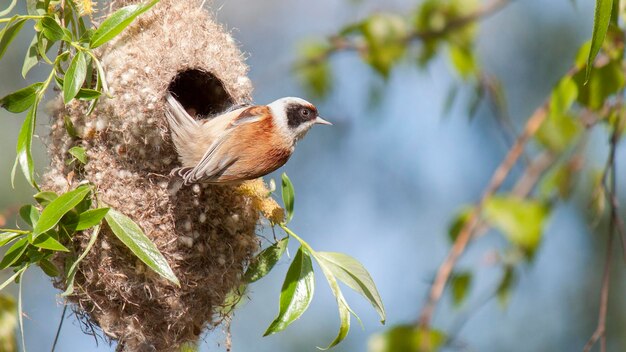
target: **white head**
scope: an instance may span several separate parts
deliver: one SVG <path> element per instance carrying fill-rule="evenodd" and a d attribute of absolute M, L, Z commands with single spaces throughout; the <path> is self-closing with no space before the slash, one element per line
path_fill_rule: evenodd
<path fill-rule="evenodd" d="M 300 98 L 294 97 L 287 97 L 276 100 L 268 105 L 273 115 L 274 121 L 284 134 L 290 138 L 294 143 L 303 137 L 310 128 L 315 124 L 321 124 L 332 125 L 331 123 L 321 118 L 318 114 L 316 107 L 312 104 Z"/>

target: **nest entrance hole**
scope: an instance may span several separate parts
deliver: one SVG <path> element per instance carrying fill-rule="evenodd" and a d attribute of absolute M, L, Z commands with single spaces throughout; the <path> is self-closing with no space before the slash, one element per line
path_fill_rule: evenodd
<path fill-rule="evenodd" d="M 226 110 L 235 103 L 233 98 L 226 90 L 222 82 L 212 73 L 197 69 L 189 69 L 180 72 L 173 78 L 168 87 L 168 91 L 173 94 L 189 114 L 198 120 L 210 117 Z"/>

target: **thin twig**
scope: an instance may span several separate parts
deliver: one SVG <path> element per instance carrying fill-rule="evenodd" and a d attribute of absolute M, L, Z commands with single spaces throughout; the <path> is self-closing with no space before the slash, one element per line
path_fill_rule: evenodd
<path fill-rule="evenodd" d="M 619 209 L 617 201 L 616 170 L 616 160 L 615 155 L 620 135 L 618 126 L 615 126 L 611 136 L 609 156 L 604 171 L 602 179 L 602 183 L 610 203 L 609 237 L 607 241 L 607 245 L 601 291 L 598 321 L 596 329 L 582 350 L 585 352 L 589 352 L 599 339 L 601 352 L 606 352 L 606 319 L 608 307 L 608 303 L 610 280 L 610 274 L 613 242 L 613 238 L 617 228 L 621 236 L 623 236 L 623 225 L 619 216 Z"/>
<path fill-rule="evenodd" d="M 535 157 L 528 165 L 525 171 L 512 188 L 511 194 L 517 197 L 524 198 L 528 196 L 545 174 L 554 164 L 558 157 L 556 154 L 546 151 Z M 446 345 L 451 346 L 456 338 L 456 336 L 473 315 L 494 297 L 497 292 L 497 285 L 495 291 L 487 291 L 481 299 L 478 299 L 475 306 L 466 310 L 452 325 L 449 331 L 446 341 Z M 585 144 L 585 139 L 583 135 L 574 148 L 574 151 L 567 162 L 569 164 L 575 164 L 573 172 L 579 169 L 581 164 L 581 146 Z M 474 232 L 473 237 L 479 237 L 488 231 L 491 227 L 486 222 L 481 221 Z"/>
<path fill-rule="evenodd" d="M 65 29 L 65 0 L 61 0 L 60 5 L 60 10 L 59 15 L 61 23 L 61 27 Z M 57 55 L 58 56 L 63 52 L 64 42 L 60 40 Z"/>
<path fill-rule="evenodd" d="M 451 20 L 445 24 L 442 28 L 422 31 L 414 31 L 407 34 L 401 41 L 406 44 L 416 41 L 430 40 L 442 37 L 453 31 L 467 26 L 475 22 L 486 18 L 495 13 L 513 0 L 493 0 L 469 14 Z M 334 54 L 339 52 L 354 51 L 361 53 L 367 52 L 368 48 L 366 43 L 359 41 L 354 41 L 344 36 L 336 35 L 329 38 L 330 46 L 328 49 L 318 55 L 300 63 L 299 67 L 318 64 L 324 61 Z"/>
<path fill-rule="evenodd" d="M 118 341 L 118 343 L 116 347 L 115 352 L 123 352 L 125 348 L 125 343 L 122 341 Z"/>
<path fill-rule="evenodd" d="M 436 304 L 440 299 L 446 284 L 458 259 L 465 249 L 472 236 L 473 231 L 477 227 L 484 203 L 498 190 L 522 153 L 525 145 L 528 141 L 537 131 L 547 116 L 547 103 L 536 110 L 534 114 L 529 118 L 523 131 L 507 154 L 505 158 L 494 173 L 479 202 L 472 211 L 468 219 L 460 231 L 448 255 L 445 260 L 439 268 L 435 280 L 432 284 L 428 300 L 423 309 L 419 319 L 418 324 L 423 328 L 428 329 Z"/>
<path fill-rule="evenodd" d="M 501 93 L 500 83 L 495 76 L 487 73 L 480 73 L 478 77 L 479 84 L 485 91 L 488 97 L 489 106 L 495 118 L 496 123 L 500 126 L 505 144 L 509 149 L 518 134 L 509 114 L 504 98 Z M 525 154 L 523 157 L 526 164 L 529 164 L 529 159 Z"/>
<path fill-rule="evenodd" d="M 65 318 L 67 307 L 67 302 L 65 302 L 64 305 L 61 318 L 56 332 L 53 344 L 51 350 L 51 352 L 54 352 L 58 341 L 63 323 Z"/>
<path fill-rule="evenodd" d="M 515 196 L 521 198 L 528 196 L 546 170 L 553 166 L 557 159 L 556 155 L 550 152 L 546 151 L 537 156 L 528 166 L 523 174 L 512 188 L 511 193 Z"/>

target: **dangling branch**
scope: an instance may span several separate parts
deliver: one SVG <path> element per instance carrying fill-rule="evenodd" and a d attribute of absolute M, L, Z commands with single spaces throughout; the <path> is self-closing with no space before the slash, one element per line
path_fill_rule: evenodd
<path fill-rule="evenodd" d="M 547 116 L 548 103 L 546 102 L 529 118 L 523 131 L 507 154 L 505 158 L 494 173 L 479 202 L 473 209 L 468 219 L 460 231 L 448 255 L 440 267 L 431 288 L 428 300 L 423 309 L 418 321 L 418 325 L 425 329 L 429 328 L 435 308 L 443 293 L 446 284 L 458 259 L 464 251 L 478 225 L 484 204 L 500 187 L 523 152 L 525 146 L 530 139 L 537 131 Z"/>
<path fill-rule="evenodd" d="M 619 216 L 619 207 L 617 195 L 616 174 L 616 151 L 620 136 L 620 121 L 616 121 L 610 141 L 610 150 L 608 159 L 604 171 L 602 179 L 602 184 L 606 195 L 610 203 L 610 214 L 607 245 L 600 297 L 600 304 L 598 320 L 596 329 L 584 347 L 583 352 L 589 352 L 599 339 L 601 352 L 606 352 L 606 319 L 608 307 L 611 262 L 613 249 L 613 239 L 616 232 L 623 239 L 625 234 L 623 223 Z"/>

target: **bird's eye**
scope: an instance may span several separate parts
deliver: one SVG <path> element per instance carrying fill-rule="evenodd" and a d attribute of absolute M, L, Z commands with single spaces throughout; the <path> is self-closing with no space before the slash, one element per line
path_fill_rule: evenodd
<path fill-rule="evenodd" d="M 301 115 L 305 117 L 308 117 L 310 113 L 311 112 L 307 109 L 302 109 L 301 111 Z"/>

